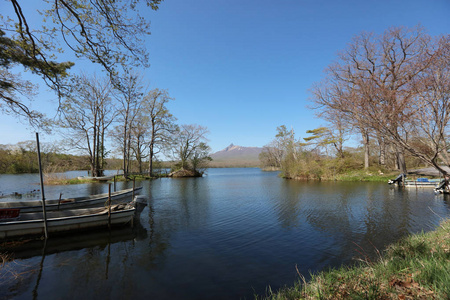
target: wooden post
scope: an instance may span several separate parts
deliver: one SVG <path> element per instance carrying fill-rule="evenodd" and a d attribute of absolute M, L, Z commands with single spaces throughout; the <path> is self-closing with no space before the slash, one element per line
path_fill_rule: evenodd
<path fill-rule="evenodd" d="M 44 264 L 46 250 L 47 244 L 47 239 L 45 239 L 44 242 L 44 244 L 42 252 L 42 256 L 40 264 L 40 267 L 35 286 L 32 292 L 33 298 L 33 299 L 37 299 L 38 297 L 38 289 L 40 281 L 42 277 L 43 268 Z"/>
<path fill-rule="evenodd" d="M 132 200 L 130 201 L 133 201 L 135 196 L 135 176 L 133 179 L 133 185 L 132 196 Z"/>
<path fill-rule="evenodd" d="M 108 201 L 108 228 L 111 229 L 111 183 L 109 183 Z"/>
<path fill-rule="evenodd" d="M 39 135 L 36 131 L 37 152 L 38 156 L 38 161 L 40 177 L 41 192 L 42 200 L 42 205 L 43 215 L 44 225 L 45 239 L 49 238 L 48 237 L 47 221 L 46 210 L 45 197 L 43 180 L 43 176 L 41 164 L 40 148 L 39 139 Z"/>
<path fill-rule="evenodd" d="M 116 176 L 115 174 L 113 178 L 114 180 L 114 192 L 116 192 Z"/>
<path fill-rule="evenodd" d="M 402 178 L 402 186 L 405 187 L 406 187 L 405 178 L 404 174 L 405 175 L 404 173 L 401 174 Z"/>
<path fill-rule="evenodd" d="M 60 193 L 58 204 L 58 209 L 59 211 L 61 201 L 62 193 Z"/>

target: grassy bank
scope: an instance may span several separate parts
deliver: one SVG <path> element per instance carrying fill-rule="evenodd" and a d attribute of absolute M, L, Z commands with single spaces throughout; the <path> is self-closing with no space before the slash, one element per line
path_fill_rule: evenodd
<path fill-rule="evenodd" d="M 287 176 L 282 172 L 280 176 L 287 179 L 306 180 L 317 180 L 330 181 L 365 182 L 386 182 L 390 179 L 396 178 L 398 176 L 398 172 L 391 172 L 383 173 L 378 170 L 352 170 L 344 173 L 332 174 L 322 174 L 320 177 L 309 174 L 305 176 L 301 175 L 293 176 Z"/>
<path fill-rule="evenodd" d="M 79 184 L 92 182 L 92 181 L 85 179 L 71 178 L 67 178 L 63 176 L 58 177 L 56 176 L 45 176 L 44 180 L 44 184 L 47 185 L 62 185 Z"/>
<path fill-rule="evenodd" d="M 377 170 L 368 170 L 370 171 L 362 170 L 355 170 L 345 173 L 336 175 L 333 180 L 340 181 L 352 181 L 375 182 L 386 182 L 390 179 L 397 177 L 399 171 L 383 173 Z"/>
<path fill-rule="evenodd" d="M 418 234 L 408 237 L 389 247 L 377 262 L 362 261 L 358 266 L 341 268 L 314 274 L 308 283 L 301 279 L 291 287 L 287 287 L 277 292 L 272 292 L 270 289 L 265 297 L 256 297 L 260 299 L 450 299 L 450 219 L 442 223 L 434 232 Z"/>

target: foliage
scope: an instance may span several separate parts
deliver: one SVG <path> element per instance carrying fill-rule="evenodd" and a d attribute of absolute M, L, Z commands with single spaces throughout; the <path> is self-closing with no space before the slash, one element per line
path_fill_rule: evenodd
<path fill-rule="evenodd" d="M 42 116 L 39 112 L 31 111 L 20 99 L 20 91 L 29 90 L 30 82 L 20 80 L 16 74 L 10 73 L 11 67 L 19 65 L 42 78 L 49 87 L 56 91 L 59 96 L 65 95 L 67 86 L 64 80 L 68 69 L 74 64 L 70 62 L 57 62 L 57 54 L 63 51 L 59 44 L 63 44 L 78 58 L 84 58 L 103 67 L 114 80 L 118 66 L 127 67 L 131 65 L 147 66 L 148 57 L 142 37 L 149 34 L 149 22 L 140 15 L 142 8 L 141 2 L 156 11 L 162 0 L 102 1 L 77 0 L 73 1 L 62 0 L 50 1 L 42 1 L 42 11 L 43 21 L 40 27 L 28 21 L 33 17 L 24 14 L 21 6 L 26 4 L 19 0 L 11 0 L 12 16 L 0 16 L 4 21 L 0 31 L 0 100 L 7 106 L 1 105 L 3 112 L 27 116 L 31 122 L 36 122 Z"/>
<path fill-rule="evenodd" d="M 27 69 L 49 81 L 54 83 L 55 87 L 59 85 L 67 74 L 67 70 L 74 64 L 69 62 L 59 63 L 49 61 L 38 53 L 42 52 L 27 40 L 22 38 L 18 39 L 7 37 L 4 31 L 0 27 L 0 110 L 2 113 L 16 115 L 26 117 L 32 125 L 44 125 L 45 120 L 43 114 L 37 111 L 30 109 L 21 99 L 21 95 L 30 98 L 34 96 L 35 85 L 31 81 L 22 80 L 19 74 L 12 73 L 11 69 L 17 65 L 21 65 Z"/>
<path fill-rule="evenodd" d="M 301 279 L 291 287 L 286 287 L 277 292 L 270 290 L 264 299 L 448 299 L 450 295 L 450 252 L 450 220 L 446 220 L 435 232 L 417 234 L 404 239 L 388 248 L 383 256 L 377 261 L 373 262 L 368 259 L 363 261 L 358 265 L 351 267 L 344 266 L 340 268 L 313 274 L 310 281 L 306 282 L 303 276 L 299 274 Z"/>
<path fill-rule="evenodd" d="M 284 165 L 286 165 L 293 161 L 297 160 L 298 153 L 302 151 L 302 147 L 303 145 L 300 141 L 296 139 L 294 130 L 292 128 L 289 132 L 285 125 L 280 125 L 282 126 L 277 127 L 277 133 L 274 139 L 267 145 L 263 149 L 259 157 L 261 164 L 263 168 L 280 168 Z"/>
<path fill-rule="evenodd" d="M 331 180 L 354 181 L 386 181 L 399 171 L 393 172 L 380 165 L 371 167 L 363 170 L 363 165 L 361 161 L 362 154 L 361 149 L 355 148 L 347 148 L 340 151 L 336 150 L 333 154 L 325 149 L 335 140 L 331 140 L 330 131 L 325 127 L 309 131 L 313 137 L 303 139 L 309 143 L 302 143 L 295 138 L 295 134 L 292 130 L 288 132 L 285 126 L 280 126 L 276 137 L 265 149 L 260 156 L 261 167 L 269 169 L 275 166 L 270 156 L 280 152 L 278 167 L 281 171 L 280 175 L 285 178 L 289 179 L 310 180 Z"/>
<path fill-rule="evenodd" d="M 0 145 L 0 173 L 33 173 L 38 172 L 38 160 L 35 142 L 31 141 L 18 143 L 17 145 Z M 41 143 L 41 158 L 44 171 L 50 171 L 58 172 L 77 169 L 82 170 L 88 168 L 88 161 L 86 157 L 81 157 L 62 153 L 62 149 L 57 147 L 53 144 L 49 144 Z"/>
<path fill-rule="evenodd" d="M 330 146 L 333 146 L 334 150 L 338 153 L 341 158 L 344 155 L 342 147 L 343 141 L 343 137 L 335 134 L 330 128 L 324 127 L 320 127 L 315 129 L 305 131 L 307 134 L 311 134 L 311 136 L 304 138 L 304 141 L 308 143 L 308 146 L 313 146 L 317 149 L 324 149 L 327 157 L 330 156 L 333 149 L 329 150 Z"/>
<path fill-rule="evenodd" d="M 190 163 L 192 170 L 193 170 L 201 172 L 205 169 L 208 164 L 208 162 L 212 161 L 212 159 L 209 155 L 211 149 L 205 142 L 201 142 L 198 146 L 193 152 L 190 158 Z"/>

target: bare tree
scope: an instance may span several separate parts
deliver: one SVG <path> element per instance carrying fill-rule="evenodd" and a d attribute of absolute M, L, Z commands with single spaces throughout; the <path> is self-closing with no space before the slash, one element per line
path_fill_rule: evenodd
<path fill-rule="evenodd" d="M 138 115 L 142 105 L 143 89 L 142 83 L 143 79 L 141 75 L 132 71 L 127 71 L 124 77 L 121 78 L 120 82 L 116 83 L 116 89 L 119 93 L 116 97 L 120 104 L 119 115 L 119 119 L 120 125 L 116 126 L 116 131 L 114 135 L 117 142 L 120 142 L 123 161 L 122 165 L 124 177 L 127 177 L 130 171 L 131 163 L 132 130 L 135 123 L 135 120 Z"/>
<path fill-rule="evenodd" d="M 352 122 L 349 121 L 344 114 L 339 113 L 339 112 L 335 110 L 333 111 L 325 111 L 318 115 L 328 122 L 327 126 L 328 130 L 327 135 L 330 143 L 334 148 L 340 158 L 344 158 L 344 143 L 349 139 L 352 132 L 353 128 Z"/>
<path fill-rule="evenodd" d="M 146 140 L 148 133 L 148 116 L 144 115 L 141 109 L 136 116 L 135 121 L 130 129 L 130 147 L 133 152 L 137 162 L 138 166 L 139 173 L 142 174 L 143 172 L 143 160 L 149 156 L 145 154 L 148 149 L 148 144 Z"/>
<path fill-rule="evenodd" d="M 323 82 L 313 88 L 314 98 L 315 103 L 323 109 L 337 110 L 348 115 L 350 119 L 355 120 L 355 124 L 362 132 L 365 143 L 369 140 L 369 131 L 375 131 L 394 145 L 398 162 L 401 172 L 406 172 L 406 165 L 404 157 L 404 150 L 428 164 L 436 165 L 435 156 L 442 152 L 442 148 L 436 147 L 433 155 L 429 156 L 415 148 L 410 142 L 412 136 L 425 133 L 417 128 L 422 127 L 424 118 L 419 112 L 432 112 L 437 108 L 431 104 L 437 102 L 430 97 L 439 95 L 435 93 L 430 94 L 430 89 L 439 90 L 444 88 L 442 80 L 433 85 L 428 85 L 426 90 L 420 82 L 427 78 L 433 78 L 432 74 L 439 73 L 442 79 L 442 73 L 447 71 L 448 65 L 442 63 L 445 51 L 448 47 L 448 38 L 442 38 L 437 42 L 427 35 L 420 26 L 412 29 L 398 28 L 390 28 L 380 36 L 364 33 L 356 37 L 346 50 L 340 53 L 339 60 L 327 69 L 327 76 Z M 442 114 L 434 114 L 434 124 L 443 122 L 442 128 L 446 127 L 445 118 Z M 440 101 L 444 101 L 441 93 L 439 93 Z"/>
<path fill-rule="evenodd" d="M 174 135 L 173 140 L 172 155 L 175 160 L 179 161 L 179 165 L 182 170 L 187 170 L 191 169 L 194 171 L 198 171 L 194 168 L 199 165 L 200 162 L 208 159 L 207 152 L 208 148 L 205 142 L 206 140 L 206 135 L 208 132 L 207 128 L 199 125 L 189 124 L 191 125 L 181 125 Z M 191 159 L 195 163 L 193 164 L 189 165 Z"/>
<path fill-rule="evenodd" d="M 69 130 L 69 140 L 71 145 L 77 149 L 81 150 L 84 154 L 88 155 L 92 176 L 102 176 L 105 163 L 105 133 L 115 117 L 111 100 L 111 87 L 109 80 L 96 78 L 95 76 L 91 77 L 84 75 L 74 78 L 72 91 L 66 97 L 62 104 L 62 117 L 60 122 L 60 126 Z"/>
<path fill-rule="evenodd" d="M 406 135 L 404 136 L 392 134 L 395 141 L 414 156 L 426 163 L 433 166 L 443 174 L 447 174 L 446 170 L 441 167 L 441 163 L 450 166 L 450 159 L 449 154 L 450 146 L 447 141 L 449 137 L 447 133 L 449 128 L 450 114 L 450 36 L 439 38 L 434 47 L 433 60 L 429 67 L 419 74 L 413 90 L 413 100 L 409 108 L 408 113 L 411 117 L 408 121 Z"/>
<path fill-rule="evenodd" d="M 174 98 L 170 98 L 168 92 L 165 90 L 154 89 L 144 97 L 144 106 L 143 110 L 148 119 L 149 133 L 149 139 L 148 143 L 149 153 L 149 162 L 148 175 L 152 177 L 153 169 L 153 163 L 155 156 L 163 150 L 163 148 L 170 144 L 170 140 L 173 133 L 178 129 L 174 122 L 176 119 L 169 111 L 166 104 Z"/>
<path fill-rule="evenodd" d="M 276 168 L 277 169 L 281 167 L 283 157 L 284 153 L 284 150 L 280 148 L 275 139 L 268 144 L 264 146 L 260 154 L 259 155 L 259 159 L 261 163 L 262 167 Z"/>
<path fill-rule="evenodd" d="M 260 156 L 260 160 L 264 166 L 282 168 L 285 173 L 286 177 L 288 177 L 293 174 L 289 174 L 289 166 L 293 166 L 299 161 L 302 148 L 305 144 L 300 142 L 300 140 L 296 139 L 294 129 L 288 130 L 285 125 L 280 125 L 282 126 L 277 127 L 277 133 L 275 137 L 269 144 L 264 147 L 263 151 Z"/>
<path fill-rule="evenodd" d="M 320 110 L 319 116 L 328 115 L 326 116 L 336 115 L 343 120 L 347 121 L 348 126 L 358 131 L 361 135 L 364 147 L 364 167 L 369 168 L 370 148 L 370 140 L 369 129 L 365 125 L 362 113 L 363 107 L 363 100 L 353 89 L 353 85 L 348 86 L 346 81 L 336 78 L 329 74 L 321 83 L 314 85 L 311 91 L 313 95 L 313 100 L 315 104 L 315 108 Z"/>

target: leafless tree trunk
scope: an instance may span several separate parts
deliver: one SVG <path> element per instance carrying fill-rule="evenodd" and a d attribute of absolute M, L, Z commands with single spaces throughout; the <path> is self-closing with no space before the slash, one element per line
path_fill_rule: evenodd
<path fill-rule="evenodd" d="M 378 134 L 377 137 L 379 148 L 379 165 L 381 166 L 385 166 L 386 164 L 386 143 L 384 138 Z"/>
<path fill-rule="evenodd" d="M 123 172 L 123 176 L 127 177 L 130 171 L 131 161 L 131 152 L 132 128 L 134 125 L 134 121 L 140 109 L 142 102 L 143 91 L 142 82 L 142 76 L 129 70 L 124 77 L 118 82 L 116 82 L 116 89 L 120 92 L 117 98 L 121 104 L 120 115 L 121 117 L 120 139 L 122 146 L 122 156 L 123 160 L 122 164 Z"/>
<path fill-rule="evenodd" d="M 72 146 L 88 154 L 91 171 L 91 176 L 103 176 L 105 148 L 104 134 L 108 127 L 114 119 L 115 115 L 112 111 L 112 105 L 110 97 L 111 88 L 109 80 L 99 80 L 95 77 L 90 77 L 83 75 L 76 79 L 71 93 L 62 104 L 62 118 L 60 124 L 62 127 L 70 130 L 69 139 Z"/>
<path fill-rule="evenodd" d="M 208 150 L 209 148 L 205 143 L 206 139 L 206 135 L 208 131 L 206 127 L 190 124 L 192 125 L 182 125 L 179 130 L 175 134 L 175 136 L 173 140 L 174 144 L 173 151 L 173 157 L 180 162 L 180 167 L 185 170 L 190 169 L 189 164 L 189 159 L 194 159 L 194 164 L 192 167 L 195 172 L 195 166 L 199 164 L 199 159 L 208 159 L 207 153 L 203 157 L 199 157 L 198 154 Z"/>
<path fill-rule="evenodd" d="M 148 145 L 149 151 L 149 162 L 148 175 L 152 177 L 153 171 L 153 162 L 156 154 L 163 150 L 170 142 L 172 135 L 177 129 L 174 123 L 176 119 L 169 111 L 166 104 L 174 98 L 170 98 L 168 92 L 164 90 L 155 89 L 149 92 L 144 99 L 145 103 L 143 107 L 145 113 L 148 117 L 150 130 Z"/>
<path fill-rule="evenodd" d="M 367 169 L 370 167 L 370 140 L 368 130 L 364 129 L 361 129 L 362 139 L 363 139 L 364 151 L 364 168 Z"/>
<path fill-rule="evenodd" d="M 424 33 L 422 28 L 417 27 L 413 29 L 391 28 L 380 36 L 364 33 L 356 37 L 346 50 L 340 53 L 339 60 L 327 69 L 327 76 L 323 82 L 313 88 L 314 100 L 319 108 L 336 110 L 350 115 L 366 129 L 374 130 L 395 145 L 400 171 L 406 172 L 404 151 L 446 174 L 439 165 L 437 158 L 446 156 L 445 137 L 444 133 L 448 126 L 450 110 L 449 99 L 450 37 L 446 36 L 434 39 Z"/>

